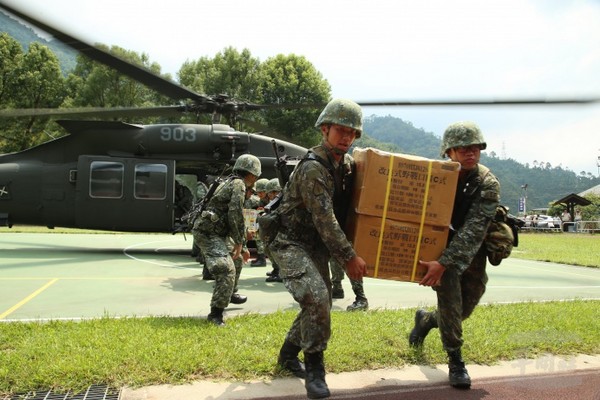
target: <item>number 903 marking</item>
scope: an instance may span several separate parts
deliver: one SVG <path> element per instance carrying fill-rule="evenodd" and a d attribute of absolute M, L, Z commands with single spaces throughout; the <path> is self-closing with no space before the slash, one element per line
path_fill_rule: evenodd
<path fill-rule="evenodd" d="M 189 128 L 179 127 L 170 127 L 166 126 L 160 128 L 160 139 L 163 141 L 168 142 L 172 141 L 177 142 L 192 142 L 196 141 L 197 134 L 196 129 L 188 127 Z"/>

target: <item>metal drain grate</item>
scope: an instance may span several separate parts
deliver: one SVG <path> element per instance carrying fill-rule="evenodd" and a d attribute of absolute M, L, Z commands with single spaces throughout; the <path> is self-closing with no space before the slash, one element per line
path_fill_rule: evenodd
<path fill-rule="evenodd" d="M 55 393 L 51 390 L 47 391 L 31 392 L 24 394 L 18 394 L 8 398 L 5 400 L 120 400 L 120 396 L 121 390 L 110 388 L 106 385 L 91 385 L 83 392 L 75 394 L 71 393 Z"/>

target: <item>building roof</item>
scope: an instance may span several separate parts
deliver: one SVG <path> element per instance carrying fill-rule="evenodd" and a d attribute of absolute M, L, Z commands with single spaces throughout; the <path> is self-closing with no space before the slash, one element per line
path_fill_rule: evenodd
<path fill-rule="evenodd" d="M 584 191 L 578 194 L 578 195 L 583 197 L 584 196 L 590 194 L 600 195 L 600 185 L 597 185 Z"/>
<path fill-rule="evenodd" d="M 575 205 L 586 206 L 591 204 L 591 201 L 588 200 L 576 194 L 572 193 L 554 202 L 554 205 L 560 204 L 564 204 L 567 205 L 570 209 L 570 205 Z"/>

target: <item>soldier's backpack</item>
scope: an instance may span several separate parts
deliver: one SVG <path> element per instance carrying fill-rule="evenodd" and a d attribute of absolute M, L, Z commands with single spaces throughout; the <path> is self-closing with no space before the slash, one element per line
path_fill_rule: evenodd
<path fill-rule="evenodd" d="M 509 214 L 507 206 L 497 205 L 496 213 L 488 228 L 484 242 L 486 249 L 488 261 L 495 266 L 499 265 L 502 260 L 509 257 L 514 247 L 518 247 L 518 234 L 519 228 L 523 226 L 524 222 Z M 481 183 L 489 172 L 488 168 L 480 164 Z"/>
<path fill-rule="evenodd" d="M 258 233 L 261 240 L 265 246 L 269 246 L 274 239 L 281 227 L 281 217 L 278 208 L 281 202 L 282 192 L 281 192 L 265 206 L 263 212 L 257 216 L 257 223 L 259 227 Z"/>
<path fill-rule="evenodd" d="M 279 207 L 283 194 L 283 189 L 269 204 L 264 207 L 264 211 L 258 215 L 257 220 L 259 228 L 258 233 L 261 240 L 265 246 L 269 246 L 274 239 L 281 227 L 281 210 Z M 293 159 L 291 160 L 286 160 L 285 157 L 279 157 L 275 148 L 279 164 L 276 166 L 278 170 L 278 174 L 282 188 L 284 188 L 291 174 L 290 169 L 290 165 L 292 165 L 291 170 L 295 169 L 301 163 L 307 160 L 315 160 L 321 163 L 329 172 L 334 177 L 335 172 L 331 166 L 323 159 L 310 151 L 300 160 Z"/>
<path fill-rule="evenodd" d="M 193 205 L 187 213 L 183 215 L 181 219 L 183 223 L 190 227 L 193 226 L 194 222 L 198 216 L 204 209 L 213 195 L 217 188 L 222 182 L 222 181 L 219 177 L 213 181 L 204 197 L 195 203 Z"/>

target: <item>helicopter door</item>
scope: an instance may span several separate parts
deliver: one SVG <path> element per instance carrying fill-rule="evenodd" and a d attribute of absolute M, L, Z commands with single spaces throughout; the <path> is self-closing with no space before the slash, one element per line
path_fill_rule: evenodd
<path fill-rule="evenodd" d="M 174 222 L 175 162 L 171 160 L 156 160 L 93 156 L 79 156 L 76 183 L 77 190 L 75 211 L 77 227 L 83 228 L 138 232 L 168 232 L 173 230 Z"/>

